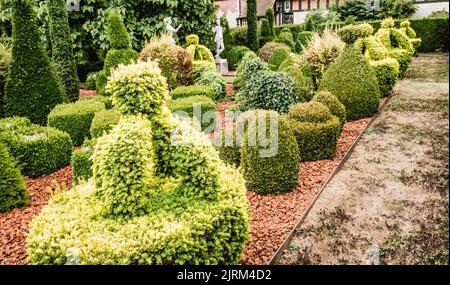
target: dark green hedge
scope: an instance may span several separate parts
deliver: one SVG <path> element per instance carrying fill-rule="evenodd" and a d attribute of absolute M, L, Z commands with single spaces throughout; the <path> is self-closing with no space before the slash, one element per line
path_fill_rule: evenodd
<path fill-rule="evenodd" d="M 25 184 L 20 171 L 16 166 L 15 162 L 10 156 L 7 149 L 4 145 L 0 143 L 0 212 L 4 212 L 14 208 L 20 207 L 28 203 L 29 197 Z"/>
<path fill-rule="evenodd" d="M 337 144 L 341 129 L 341 124 L 338 118 L 332 114 L 326 106 L 319 102 L 302 103 L 292 106 L 290 111 L 287 117 L 290 125 L 297 140 L 298 146 L 300 150 L 302 161 L 314 161 L 326 159 L 330 159 L 336 156 Z"/>
<path fill-rule="evenodd" d="M 71 163 L 73 172 L 73 179 L 75 184 L 77 184 L 81 181 L 86 181 L 93 176 L 92 167 L 93 163 L 91 157 L 93 153 L 93 149 L 94 143 L 87 140 L 82 146 L 81 148 L 73 152 L 71 159 Z"/>
<path fill-rule="evenodd" d="M 72 151 L 72 142 L 69 134 L 63 132 L 49 127 L 43 127 L 36 125 L 18 128 L 14 131 L 4 131 L 0 132 L 0 143 L 4 143 L 12 157 L 18 161 L 23 174 L 34 178 L 43 175 L 51 173 L 69 164 Z"/>
<path fill-rule="evenodd" d="M 51 112 L 48 117 L 48 126 L 52 127 L 67 133 L 70 135 L 74 146 L 80 146 L 89 135 L 91 126 L 95 113 L 105 109 L 105 105 L 99 101 L 93 100 L 81 100 L 74 103 L 58 105 Z"/>
<path fill-rule="evenodd" d="M 170 92 L 171 98 L 175 100 L 176 99 L 184 98 L 194 96 L 205 96 L 214 99 L 215 95 L 214 89 L 213 88 L 209 86 L 199 85 L 195 85 L 191 86 L 182 86 L 175 89 Z"/>
<path fill-rule="evenodd" d="M 229 52 L 227 57 L 228 61 L 229 67 L 231 70 L 235 70 L 238 66 L 244 56 L 250 49 L 244 46 L 234 46 Z"/>
<path fill-rule="evenodd" d="M 270 114 L 277 118 L 278 124 L 278 146 L 275 155 L 269 156 L 261 155 L 261 150 L 268 150 L 270 146 L 264 147 L 258 145 L 254 146 L 249 145 L 248 141 L 250 132 L 247 130 L 244 144 L 241 150 L 241 167 L 246 181 L 246 185 L 249 190 L 263 195 L 270 194 L 280 194 L 292 191 L 298 183 L 300 160 L 300 155 L 298 145 L 290 127 L 285 118 L 272 111 L 264 111 L 258 110 L 258 119 L 253 116 L 256 121 L 255 127 L 260 125 L 262 120 L 267 119 L 266 125 L 269 130 L 270 122 Z M 266 138 L 270 138 L 270 131 L 267 131 Z M 256 139 L 258 136 L 258 129 L 256 129 Z"/>
<path fill-rule="evenodd" d="M 8 78 L 5 86 L 4 109 L 6 116 L 20 116 L 27 117 L 34 123 L 45 125 L 47 121 L 47 116 L 56 105 L 66 102 L 67 98 L 61 81 L 58 76 L 45 51 L 40 39 L 41 33 L 38 28 L 37 17 L 33 10 L 29 1 L 23 0 L 13 1 L 13 32 L 12 61 L 9 70 Z"/>
<path fill-rule="evenodd" d="M 117 111 L 113 109 L 109 109 L 111 110 L 103 110 L 96 113 L 92 121 L 90 132 L 92 138 L 97 138 L 101 136 L 106 132 L 109 132 L 113 127 L 119 123 L 121 116 L 120 112 Z"/>
<path fill-rule="evenodd" d="M 79 97 L 79 92 L 80 82 L 78 77 L 76 61 L 73 52 L 73 44 L 68 19 L 68 14 L 66 8 L 66 1 L 58 0 L 46 0 L 48 10 L 50 31 L 52 48 L 52 60 L 58 75 L 64 85 L 66 94 L 70 102 L 75 102 Z"/>
<path fill-rule="evenodd" d="M 190 97 L 182 98 L 176 100 L 172 100 L 169 104 L 169 107 L 172 112 L 186 112 L 182 115 L 188 115 L 191 120 L 194 115 L 194 104 L 198 104 L 201 109 L 201 117 L 195 117 L 200 123 L 201 121 L 201 126 L 202 130 L 210 126 L 213 121 L 208 121 L 203 117 L 205 113 L 210 111 L 215 112 L 216 108 L 216 104 L 211 98 L 203 96 L 194 96 Z"/>

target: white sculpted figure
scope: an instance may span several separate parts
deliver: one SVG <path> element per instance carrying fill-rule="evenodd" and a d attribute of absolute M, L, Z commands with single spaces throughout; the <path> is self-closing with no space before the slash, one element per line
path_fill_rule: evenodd
<path fill-rule="evenodd" d="M 171 44 L 175 45 L 175 40 L 173 36 L 174 33 L 177 33 L 182 26 L 183 25 L 180 25 L 176 28 L 175 29 L 172 25 L 172 21 L 171 17 L 168 17 L 164 18 L 164 23 L 170 39 Z"/>
<path fill-rule="evenodd" d="M 221 59 L 220 55 L 224 50 L 225 49 L 224 45 L 223 36 L 223 32 L 222 28 L 220 24 L 220 18 L 217 18 L 217 22 L 215 28 L 214 26 L 213 30 L 215 34 L 215 42 L 217 47 L 216 54 L 216 59 Z"/>

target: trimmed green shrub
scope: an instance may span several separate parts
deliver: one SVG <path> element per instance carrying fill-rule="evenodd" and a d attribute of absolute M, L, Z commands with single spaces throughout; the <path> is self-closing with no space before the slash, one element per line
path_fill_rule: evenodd
<path fill-rule="evenodd" d="M 25 127 L 27 127 L 31 126 L 31 123 L 29 119 L 24 117 L 8 117 L 10 118 L 5 118 L 0 120 L 0 132 L 5 131 L 16 131 Z"/>
<path fill-rule="evenodd" d="M 282 72 L 286 73 L 294 79 L 296 86 L 296 90 L 298 94 L 299 102 L 306 102 L 311 100 L 313 95 L 314 89 L 314 84 L 311 78 L 304 75 L 302 71 L 294 66 L 290 66 L 283 69 Z"/>
<path fill-rule="evenodd" d="M 278 48 L 276 49 L 275 49 L 271 57 L 269 58 L 268 63 L 270 67 L 273 71 L 277 71 L 279 67 L 283 62 L 285 60 L 289 57 L 289 50 L 288 50 L 284 48 Z"/>
<path fill-rule="evenodd" d="M 97 72 L 92 72 L 88 74 L 87 77 L 84 87 L 87 90 L 96 90 L 96 78 Z"/>
<path fill-rule="evenodd" d="M 145 48 L 141 51 L 140 55 L 141 61 L 157 61 L 163 76 L 166 77 L 169 90 L 172 90 L 180 86 L 188 86 L 194 84 L 193 77 L 193 63 L 191 55 L 182 47 L 171 44 L 167 36 L 163 36 L 159 38 L 154 37 L 146 44 Z"/>
<path fill-rule="evenodd" d="M 51 111 L 48 117 L 48 126 L 60 130 L 69 134 L 75 147 L 80 146 L 89 135 L 91 126 L 95 113 L 105 109 L 105 104 L 95 100 L 81 100 L 74 103 L 58 105 Z"/>
<path fill-rule="evenodd" d="M 298 34 L 297 39 L 295 46 L 295 50 L 297 53 L 301 53 L 308 45 L 308 44 L 311 40 L 313 35 L 313 33 L 309 31 L 303 31 Z"/>
<path fill-rule="evenodd" d="M 103 71 L 99 71 L 96 76 L 96 85 L 95 83 L 96 89 L 96 93 L 101 96 L 106 95 L 105 93 L 105 89 L 107 82 L 107 77 L 106 73 L 102 70 Z"/>
<path fill-rule="evenodd" d="M 226 94 L 226 82 L 222 75 L 215 71 L 210 69 L 209 67 L 204 66 L 196 69 L 195 82 L 196 85 L 204 86 L 208 86 L 214 89 L 214 94 L 213 99 L 216 101 L 221 101 L 225 98 Z"/>
<path fill-rule="evenodd" d="M 235 70 L 238 66 L 245 54 L 251 50 L 245 46 L 234 46 L 230 51 L 228 55 L 228 61 L 229 67 L 231 70 Z"/>
<path fill-rule="evenodd" d="M 287 116 L 289 123 L 296 138 L 301 155 L 302 161 L 313 161 L 326 159 L 330 159 L 336 156 L 338 139 L 341 131 L 341 124 L 338 117 L 334 116 L 324 104 L 316 101 L 306 103 L 302 103 L 292 106 Z"/>
<path fill-rule="evenodd" d="M 12 60 L 9 69 L 8 79 L 5 86 L 4 109 L 6 116 L 20 116 L 27 117 L 34 123 L 45 125 L 47 120 L 47 116 L 56 105 L 67 101 L 67 99 L 62 83 L 58 77 L 44 49 L 40 39 L 40 32 L 37 23 L 37 17 L 34 12 L 29 1 L 25 0 L 18 0 L 13 2 L 13 33 Z"/>
<path fill-rule="evenodd" d="M 215 128 L 216 124 L 216 119 L 208 116 L 203 116 L 208 112 L 214 112 L 214 116 L 216 109 L 216 105 L 212 99 L 208 97 L 204 96 L 192 96 L 190 97 L 182 98 L 170 101 L 169 106 L 170 112 L 176 113 L 183 117 L 186 117 L 191 119 L 195 117 L 195 119 L 200 123 L 202 131 L 209 127 L 211 130 Z"/>
<path fill-rule="evenodd" d="M 11 156 L 15 158 L 18 162 L 23 174 L 34 178 L 42 175 L 51 173 L 69 164 L 72 151 L 72 142 L 68 134 L 50 127 L 43 127 L 36 125 L 19 128 L 14 131 L 6 131 L 0 132 L 0 143 L 4 143 L 8 150 Z"/>
<path fill-rule="evenodd" d="M 8 72 L 9 65 L 11 61 L 11 51 L 9 45 L 4 44 L 0 42 L 0 118 L 4 117 L 3 105 L 4 87 Z"/>
<path fill-rule="evenodd" d="M 17 208 L 26 205 L 29 201 L 29 196 L 23 179 L 19 169 L 16 167 L 15 163 L 8 153 L 7 149 L 4 145 L 0 143 L 0 212 L 5 212 L 13 208 Z"/>
<path fill-rule="evenodd" d="M 190 35 L 186 37 L 187 46 L 186 51 L 191 55 L 194 62 L 197 61 L 205 61 L 213 63 L 215 62 L 214 57 L 212 53 L 206 46 L 202 45 L 200 45 L 199 41 L 199 37 L 196 35 Z"/>
<path fill-rule="evenodd" d="M 269 59 L 272 55 L 274 51 L 278 48 L 284 48 L 290 51 L 291 50 L 289 46 L 285 44 L 276 42 L 268 42 L 259 50 L 258 55 L 264 62 L 268 62 Z"/>
<path fill-rule="evenodd" d="M 338 34 L 339 36 L 345 43 L 350 44 L 354 43 L 358 38 L 364 38 L 368 37 L 373 34 L 373 27 L 369 24 L 354 24 L 356 25 L 351 24 L 353 25 L 348 25 L 343 27 L 338 30 Z"/>
<path fill-rule="evenodd" d="M 156 64 L 151 61 L 121 67 L 113 73 L 107 87 L 123 117 L 111 133 L 98 139 L 93 156 L 93 178 L 88 183 L 76 186 L 74 190 L 54 195 L 39 215 L 32 220 L 27 241 L 29 260 L 32 264 L 194 264 L 236 264 L 241 259 L 245 243 L 248 239 L 248 207 L 245 193 L 245 182 L 240 172 L 223 164 L 206 136 L 195 130 L 187 123 L 172 116 L 166 107 L 166 101 L 169 97 L 164 80 Z M 151 239 L 148 233 L 159 238 Z M 61 224 L 66 225 L 61 232 Z"/>
<path fill-rule="evenodd" d="M 107 21 L 107 34 L 110 45 L 110 49 L 106 56 L 103 70 L 107 76 L 110 75 L 112 69 L 116 68 L 120 64 L 129 64 L 139 58 L 139 54 L 131 48 L 131 44 L 129 35 L 123 22 L 119 14 L 114 10 L 110 10 L 108 14 Z"/>
<path fill-rule="evenodd" d="M 289 31 L 285 32 L 281 32 L 275 40 L 277 42 L 282 43 L 287 45 L 292 49 L 296 48 L 295 47 L 295 44 L 293 36 L 291 32 Z"/>
<path fill-rule="evenodd" d="M 366 58 L 350 43 L 345 48 L 341 55 L 330 66 L 324 74 L 319 86 L 319 91 L 329 91 L 339 99 L 345 106 L 348 120 L 356 120 L 361 118 L 373 116 L 378 111 L 380 96 L 380 91 L 378 86 L 376 77 Z"/>
<path fill-rule="evenodd" d="M 271 34 L 274 38 L 275 34 L 274 26 L 275 22 L 275 14 L 273 9 L 272 8 L 268 8 L 265 13 L 265 17 L 268 21 L 270 28 Z"/>
<path fill-rule="evenodd" d="M 205 65 L 209 67 L 212 71 L 216 70 L 216 66 L 215 63 L 207 61 L 193 61 L 193 68 L 195 73 L 195 70 L 202 66 L 206 66 Z"/>
<path fill-rule="evenodd" d="M 95 96 L 84 96 L 80 98 L 80 101 L 85 100 L 95 101 L 103 103 L 105 106 L 105 107 L 107 110 L 112 109 L 112 99 L 109 97 L 97 95 Z"/>
<path fill-rule="evenodd" d="M 264 71 L 264 70 L 268 71 L 269 69 L 268 65 L 260 60 L 256 55 L 256 54 L 252 52 L 247 52 L 243 58 L 236 71 L 236 77 L 233 83 L 235 88 L 238 89 L 245 85 L 247 80 L 248 80 L 260 71 Z"/>
<path fill-rule="evenodd" d="M 241 150 L 241 167 L 246 181 L 246 185 L 249 190 L 263 195 L 270 194 L 280 194 L 292 191 L 298 182 L 300 161 L 300 155 L 297 143 L 289 125 L 285 118 L 280 116 L 276 112 L 259 110 L 257 111 L 251 111 L 242 117 L 241 120 L 254 120 L 254 128 L 249 127 L 245 134 L 245 141 Z M 276 150 L 270 150 L 270 147 L 275 147 L 271 144 L 266 147 L 259 146 L 257 142 L 255 147 L 249 142 L 252 140 L 257 140 L 260 131 L 267 132 L 265 138 L 270 139 L 271 143 L 277 142 Z M 259 129 L 263 123 L 267 127 Z M 276 127 L 270 128 L 271 124 Z M 267 153 L 261 152 L 266 151 Z"/>
<path fill-rule="evenodd" d="M 382 96 L 387 96 L 394 87 L 398 78 L 399 74 L 399 64 L 396 59 L 391 58 L 387 58 L 382 60 L 376 61 L 371 61 L 370 64 L 377 78 L 377 81 L 379 86 L 380 92 Z"/>
<path fill-rule="evenodd" d="M 55 66 L 56 71 L 65 88 L 65 92 L 69 101 L 73 102 L 79 99 L 79 93 L 80 81 L 78 77 L 76 62 L 72 47 L 73 44 L 68 20 L 68 16 L 66 4 L 66 1 L 60 0 L 46 0 L 48 12 L 50 33 L 51 37 L 52 53 L 52 60 Z"/>
<path fill-rule="evenodd" d="M 257 52 L 259 48 L 258 29 L 257 5 L 257 0 L 247 0 L 247 28 L 248 26 L 247 33 L 247 45 L 252 51 Z"/>
<path fill-rule="evenodd" d="M 93 148 L 94 144 L 88 140 L 83 143 L 80 149 L 73 152 L 71 158 L 71 162 L 73 177 L 74 184 L 78 184 L 82 181 L 86 181 L 92 177 L 93 175 L 92 171 L 92 167 L 93 163 L 91 158 L 93 154 Z"/>
<path fill-rule="evenodd" d="M 398 48 L 393 48 L 388 51 L 389 57 L 394 58 L 399 64 L 399 71 L 398 78 L 403 77 L 407 70 L 411 61 L 411 56 L 407 50 Z"/>
<path fill-rule="evenodd" d="M 194 96 L 205 96 L 214 99 L 215 95 L 214 89 L 212 87 L 208 86 L 196 85 L 192 85 L 194 86 L 185 86 L 179 87 L 171 91 L 170 94 L 172 99 L 176 99 L 189 97 Z"/>
<path fill-rule="evenodd" d="M 345 124 L 346 120 L 346 110 L 344 105 L 340 102 L 336 96 L 327 91 L 320 91 L 313 97 L 312 101 L 321 103 L 328 108 L 332 115 L 338 117 L 341 125 L 342 126 Z"/>
<path fill-rule="evenodd" d="M 287 113 L 290 106 L 300 101 L 296 84 L 293 78 L 285 73 L 268 71 L 260 71 L 245 82 L 245 84 L 236 95 L 236 100 L 240 102 L 239 108 L 243 111 L 254 109 L 274 110 L 280 113 Z"/>
<path fill-rule="evenodd" d="M 236 137 L 236 128 L 223 128 L 219 132 L 215 133 L 214 140 L 214 145 L 219 154 L 219 157 L 227 164 L 231 165 L 236 168 L 240 167 L 241 151 L 241 147 L 242 145 Z"/>
<path fill-rule="evenodd" d="M 107 133 L 115 126 L 119 123 L 121 116 L 119 112 L 113 109 L 109 109 L 111 110 L 102 110 L 96 113 L 92 121 L 91 127 L 90 130 L 90 134 L 92 138 L 97 138 L 101 136 L 105 133 Z"/>
<path fill-rule="evenodd" d="M 416 53 L 422 43 L 422 40 L 419 38 L 417 38 L 417 35 L 413 28 L 411 28 L 410 24 L 411 23 L 407 20 L 400 23 L 400 31 L 407 35 L 408 39 L 409 38 L 412 45 Z"/>
<path fill-rule="evenodd" d="M 264 18 L 261 22 L 261 35 L 259 44 L 262 46 L 268 42 L 269 42 L 273 41 L 274 37 L 273 35 L 273 31 L 270 24 L 268 19 Z"/>

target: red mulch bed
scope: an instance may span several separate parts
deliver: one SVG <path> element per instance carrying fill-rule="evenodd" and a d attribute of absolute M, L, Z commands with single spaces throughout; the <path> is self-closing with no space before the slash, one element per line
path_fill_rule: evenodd
<path fill-rule="evenodd" d="M 30 195 L 30 204 L 23 208 L 15 209 L 5 213 L 0 213 L 0 264 L 16 264 L 18 265 L 27 264 L 27 259 L 25 237 L 28 232 L 28 226 L 34 215 L 38 214 L 47 203 L 51 195 L 51 191 L 57 187 L 62 187 L 59 189 L 70 189 L 72 185 L 72 168 L 68 166 L 52 174 L 35 179 L 25 178 L 28 191 Z"/>
<path fill-rule="evenodd" d="M 299 184 L 296 190 L 283 195 L 276 195 L 262 196 L 249 191 L 247 195 L 251 208 L 251 217 L 250 228 L 251 238 L 246 247 L 242 263 L 247 264 L 267 264 L 273 255 L 293 228 L 300 217 L 314 199 L 329 176 L 343 158 L 346 153 L 356 139 L 369 123 L 371 119 L 367 118 L 345 124 L 342 136 L 339 141 L 338 153 L 335 159 L 322 161 L 301 163 Z M 15 209 L 6 213 L 0 213 L 0 264 L 27 264 L 25 237 L 28 231 L 28 226 L 33 216 L 41 211 L 42 207 L 46 205 L 51 195 L 51 191 L 57 184 L 70 189 L 72 182 L 72 174 L 71 167 L 69 166 L 52 174 L 36 179 L 26 178 L 26 182 L 31 198 L 31 203 L 26 207 L 19 209 Z M 222 111 L 234 103 L 226 102 L 218 105 L 218 111 Z M 90 96 L 88 92 L 84 92 L 82 96 Z"/>
<path fill-rule="evenodd" d="M 299 185 L 294 191 L 281 195 L 262 196 L 250 191 L 247 192 L 247 197 L 251 205 L 250 240 L 245 249 L 245 253 L 241 262 L 245 264 L 258 265 L 267 264 L 293 228 L 304 212 L 319 192 L 321 188 L 333 171 L 338 165 L 357 138 L 369 123 L 370 118 L 350 122 L 345 124 L 342 136 L 339 140 L 339 144 L 337 157 L 332 160 L 327 160 L 301 163 L 300 172 Z"/>

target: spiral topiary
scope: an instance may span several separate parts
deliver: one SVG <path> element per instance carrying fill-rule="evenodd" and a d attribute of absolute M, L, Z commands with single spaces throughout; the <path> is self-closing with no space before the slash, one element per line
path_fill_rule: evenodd
<path fill-rule="evenodd" d="M 126 66 L 120 65 L 112 74 L 107 89 L 111 94 L 116 109 L 121 112 L 122 118 L 118 125 L 108 134 L 99 139 L 93 154 L 93 179 L 84 184 L 75 186 L 75 190 L 54 195 L 40 214 L 32 220 L 27 241 L 30 262 L 34 264 L 235 264 L 240 260 L 245 243 L 248 238 L 248 210 L 243 177 L 238 171 L 224 165 L 208 139 L 188 124 L 173 117 L 167 107 L 168 93 L 166 82 L 155 62 L 142 62 Z"/>
<path fill-rule="evenodd" d="M 313 161 L 326 159 L 330 159 L 336 156 L 337 146 L 338 139 L 341 131 L 341 124 L 338 117 L 334 116 L 326 106 L 317 101 L 312 101 L 310 102 L 297 104 L 291 107 L 290 111 L 287 116 L 289 123 L 296 138 L 300 150 L 302 161 Z"/>

